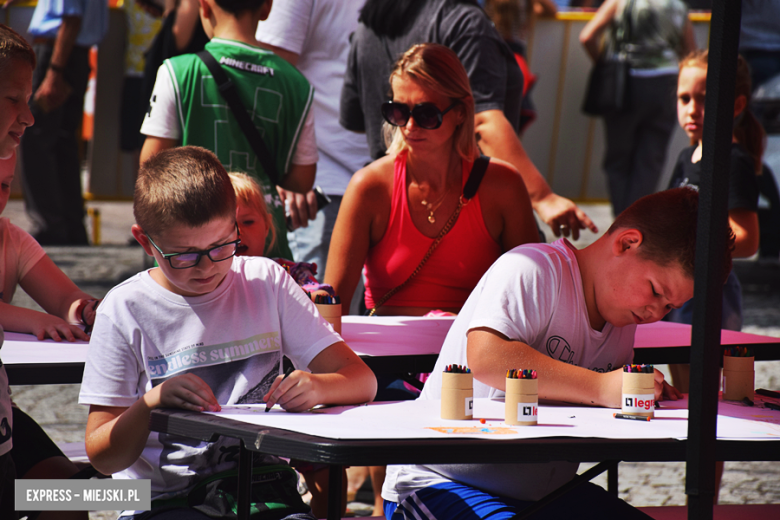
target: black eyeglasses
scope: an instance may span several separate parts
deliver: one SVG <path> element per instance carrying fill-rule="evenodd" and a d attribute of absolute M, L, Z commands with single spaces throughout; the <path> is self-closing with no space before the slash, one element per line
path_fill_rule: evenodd
<path fill-rule="evenodd" d="M 241 242 L 240 237 L 236 240 L 219 245 L 205 251 L 200 251 L 166 254 L 157 246 L 149 235 L 145 233 L 150 242 L 165 260 L 166 258 L 173 269 L 185 269 L 194 267 L 198 264 L 203 256 L 208 256 L 212 262 L 218 262 L 223 261 L 235 256 L 238 246 Z M 238 233 L 238 228 L 236 224 L 236 230 Z"/>
<path fill-rule="evenodd" d="M 411 116 L 418 126 L 424 129 L 431 130 L 439 128 L 442 123 L 444 115 L 460 102 L 455 101 L 443 111 L 440 111 L 438 107 L 433 103 L 428 102 L 417 104 L 411 109 L 405 104 L 388 101 L 382 104 L 381 109 L 382 115 L 385 121 L 392 125 L 401 127 L 406 126 Z"/>

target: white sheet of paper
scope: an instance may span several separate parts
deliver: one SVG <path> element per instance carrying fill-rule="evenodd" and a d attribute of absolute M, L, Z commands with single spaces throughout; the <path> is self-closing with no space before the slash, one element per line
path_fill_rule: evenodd
<path fill-rule="evenodd" d="M 664 403 L 665 408 L 656 410 L 654 419 L 649 422 L 615 419 L 612 414 L 619 411 L 614 409 L 548 405 L 541 403 L 539 409 L 539 424 L 535 426 L 508 426 L 503 422 L 504 402 L 499 400 L 475 399 L 474 420 L 454 421 L 440 419 L 440 404 L 439 400 L 378 403 L 354 407 L 328 407 L 305 413 L 287 413 L 276 406 L 270 413 L 264 413 L 264 405 L 225 406 L 216 415 L 261 426 L 271 426 L 322 437 L 341 439 L 400 439 L 445 438 L 456 436 L 475 438 L 508 439 L 554 437 L 629 439 L 686 439 L 688 423 L 687 400 L 678 401 L 674 407 Z M 780 412 L 766 414 L 764 409 L 737 413 L 735 404 L 721 403 L 728 414 L 718 418 L 719 439 L 780 440 Z M 480 418 L 486 418 L 486 424 L 481 424 Z"/>

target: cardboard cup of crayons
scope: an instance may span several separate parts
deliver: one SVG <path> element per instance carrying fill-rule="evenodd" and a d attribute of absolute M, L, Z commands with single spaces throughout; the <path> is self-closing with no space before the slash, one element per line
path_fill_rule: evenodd
<path fill-rule="evenodd" d="M 731 400 L 740 401 L 745 398 L 753 399 L 754 395 L 754 356 L 724 355 L 723 362 L 723 400 Z"/>
<path fill-rule="evenodd" d="M 654 418 L 655 393 L 654 376 L 654 370 L 652 365 L 627 365 L 624 369 L 623 375 L 622 392 L 622 407 L 621 412 L 626 415 L 634 415 Z M 628 366 L 633 370 L 627 371 Z M 649 372 L 642 372 L 643 369 Z"/>
<path fill-rule="evenodd" d="M 454 372 L 445 371 L 442 375 L 441 414 L 441 419 L 456 420 L 465 420 L 473 418 L 473 377 L 472 373 Z"/>
<path fill-rule="evenodd" d="M 538 405 L 538 379 L 506 378 L 505 405 L 505 423 L 509 425 L 537 425 Z"/>
<path fill-rule="evenodd" d="M 340 335 L 342 329 L 341 324 L 342 318 L 341 303 L 315 303 L 316 307 L 324 319 L 330 323 L 335 331 Z"/>

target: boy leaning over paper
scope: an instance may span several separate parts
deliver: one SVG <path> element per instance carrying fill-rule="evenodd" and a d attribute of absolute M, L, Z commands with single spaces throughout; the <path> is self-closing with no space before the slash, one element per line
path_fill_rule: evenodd
<path fill-rule="evenodd" d="M 684 187 L 644 197 L 620 214 L 604 236 L 580 251 L 563 238 L 552 244 L 525 244 L 506 253 L 493 264 L 471 294 L 447 336 L 433 372 L 419 399 L 440 399 L 442 370 L 446 364 L 468 365 L 474 374 L 474 398 L 502 396 L 508 368 L 536 369 L 539 379 L 539 398 L 606 407 L 620 408 L 623 364 L 631 363 L 636 324 L 659 321 L 671 308 L 677 308 L 692 297 L 698 193 Z M 383 490 L 386 518 L 506 519 L 572 479 L 577 469 L 577 463 L 557 462 L 536 464 L 390 466 Z M 614 519 L 649 518 L 595 485 L 585 483 L 543 511 L 544 518 Z M 676 399 L 681 395 L 655 371 L 655 398 Z M 732 233 L 729 228 L 723 277 L 724 282 L 731 267 Z"/>
<path fill-rule="evenodd" d="M 267 258 L 234 256 L 240 242 L 236 220 L 236 197 L 228 175 L 214 154 L 199 147 L 180 147 L 158 153 L 142 165 L 135 187 L 133 235 L 160 266 L 141 273 L 112 289 L 99 307 L 82 384 L 79 403 L 91 405 L 86 432 L 86 449 L 93 465 L 103 473 L 119 473 L 120 478 L 151 479 L 154 519 L 220 517 L 219 508 L 230 508 L 229 499 L 220 500 L 217 491 L 198 494 L 198 485 L 217 475 L 227 483 L 237 468 L 238 442 L 224 437 L 210 444 L 166 434 L 151 433 L 146 427 L 152 408 L 175 407 L 198 411 L 218 411 L 227 404 L 277 403 L 289 411 L 303 411 L 322 403 L 355 404 L 371 400 L 377 390 L 374 375 L 319 315 L 314 305 L 282 267 Z M 262 470 L 274 465 L 263 484 L 253 486 L 252 502 L 262 508 L 265 502 L 286 503 L 287 518 L 313 518 L 297 493 L 294 472 L 277 457 L 258 455 L 255 466 Z M 282 382 L 282 357 L 287 356 L 297 369 Z M 142 512 L 124 511 L 121 518 L 136 518 Z"/>

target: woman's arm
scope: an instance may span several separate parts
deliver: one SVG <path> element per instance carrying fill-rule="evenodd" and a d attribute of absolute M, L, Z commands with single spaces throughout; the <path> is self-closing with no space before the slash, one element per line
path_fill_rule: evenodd
<path fill-rule="evenodd" d="M 381 238 L 386 229 L 391 202 L 393 158 L 386 157 L 378 160 L 355 173 L 348 186 L 340 206 L 330 245 L 324 283 L 331 285 L 345 305 L 349 305 L 356 289 L 369 248 Z M 390 175 L 389 190 L 387 182 L 383 182 L 382 178 Z"/>
<path fill-rule="evenodd" d="M 617 12 L 618 0 L 606 0 L 582 30 L 579 37 L 581 43 L 590 57 L 594 62 L 598 59 L 601 50 L 600 42 L 602 33 L 612 20 Z"/>
<path fill-rule="evenodd" d="M 529 196 L 522 178 L 517 170 L 508 163 L 497 159 L 491 159 L 490 165 L 479 191 L 482 211 L 486 226 L 492 237 L 500 243 L 503 252 L 508 251 L 521 244 L 539 241 L 538 231 Z"/>
<path fill-rule="evenodd" d="M 752 256 L 758 250 L 760 234 L 759 231 L 759 225 L 757 212 L 745 209 L 735 209 L 728 212 L 729 218 L 729 223 L 735 235 L 735 248 L 732 254 L 732 258 L 743 258 Z"/>
<path fill-rule="evenodd" d="M 570 200 L 554 193 L 526 153 L 513 128 L 501 110 L 487 110 L 475 114 L 475 128 L 478 138 L 479 147 L 485 155 L 501 159 L 509 163 L 519 171 L 524 182 L 533 207 L 539 216 L 551 229 L 556 236 L 560 236 L 562 225 L 567 231 L 571 230 L 573 239 L 579 239 L 579 229 L 589 229 L 594 233 L 598 232 L 596 226 L 586 214 Z"/>

